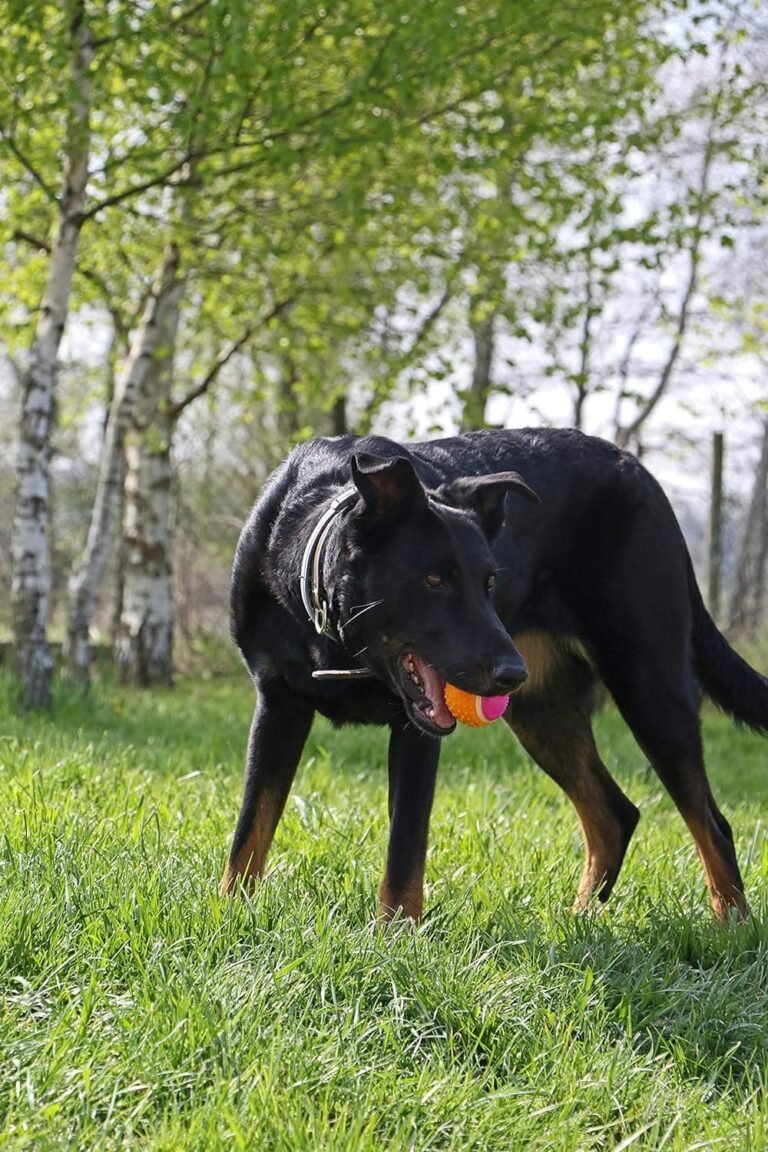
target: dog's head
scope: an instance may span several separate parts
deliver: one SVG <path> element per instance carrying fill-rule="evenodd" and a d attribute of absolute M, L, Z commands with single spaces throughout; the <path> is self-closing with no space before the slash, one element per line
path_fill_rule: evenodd
<path fill-rule="evenodd" d="M 515 472 L 460 478 L 435 490 L 425 490 L 409 458 L 357 455 L 351 461 L 351 478 L 360 496 L 348 513 L 346 528 L 340 535 L 341 554 L 333 558 L 333 615 L 344 646 L 398 693 L 412 721 L 432 735 L 445 735 L 456 726 L 444 700 L 445 681 L 480 695 L 504 694 L 515 690 L 527 677 L 525 665 L 494 609 L 495 564 L 491 543 L 503 525 L 505 496 L 511 492 L 538 503 L 538 498 Z"/>

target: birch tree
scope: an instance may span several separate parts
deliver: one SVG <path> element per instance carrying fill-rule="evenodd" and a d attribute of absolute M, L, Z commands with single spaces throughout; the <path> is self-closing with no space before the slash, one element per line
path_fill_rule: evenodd
<path fill-rule="evenodd" d="M 488 400 L 493 390 L 494 378 L 494 360 L 497 350 L 497 337 L 498 314 L 487 301 L 471 302 L 469 324 L 472 342 L 472 366 L 469 386 L 462 394 L 463 401 L 461 423 L 462 429 L 481 429 L 486 427 L 486 413 Z"/>
<path fill-rule="evenodd" d="M 713 172 L 718 156 L 725 148 L 722 138 L 724 129 L 730 120 L 726 79 L 727 57 L 723 54 L 720 61 L 718 80 L 710 103 L 698 117 L 701 123 L 702 139 L 697 150 L 700 154 L 691 158 L 695 178 L 690 182 L 688 219 L 674 229 L 680 237 L 681 284 L 676 302 L 670 307 L 661 303 L 658 310 L 665 327 L 671 330 L 666 340 L 666 349 L 652 386 L 644 396 L 634 396 L 634 411 L 628 419 L 623 418 L 622 407 L 627 398 L 624 382 L 631 373 L 633 349 L 643 334 L 643 318 L 627 339 L 621 367 L 622 388 L 617 393 L 614 439 L 621 448 L 639 444 L 643 428 L 670 389 L 690 329 L 695 298 L 700 287 L 701 271 L 707 240 L 722 227 L 722 219 L 728 215 L 722 198 L 719 206 L 717 193 L 713 193 Z"/>
<path fill-rule="evenodd" d="M 4 33 L 0 55 L 3 79 L 0 85 L 0 136 L 3 146 L 3 239 L 12 261 L 11 279 L 17 279 L 11 326 L 20 328 L 19 314 L 27 304 L 29 319 L 36 317 L 22 382 L 16 501 L 11 543 L 13 628 L 24 708 L 45 708 L 51 703 L 53 663 L 47 637 L 50 590 L 50 500 L 49 469 L 57 377 L 57 359 L 77 280 L 82 235 L 104 211 L 164 186 L 186 164 L 173 147 L 162 149 L 169 136 L 160 126 L 169 88 L 162 67 L 146 66 L 158 81 L 143 106 L 146 115 L 140 128 L 128 75 L 135 69 L 133 36 L 152 15 L 145 10 L 92 9 L 86 0 L 66 0 L 58 7 L 39 1 L 17 9 Z M 138 165 L 142 179 L 130 178 L 121 186 L 124 169 L 115 163 L 120 151 Z M 36 250 L 27 276 L 19 246 Z M 109 56 L 108 70 L 95 67 L 99 50 Z M 127 117 L 123 124 L 105 110 L 113 104 Z M 148 127 L 153 120 L 158 132 L 150 145 Z M 41 297 L 34 297 L 39 282 Z"/>
<path fill-rule="evenodd" d="M 612 437 L 619 445 L 641 451 L 647 427 L 693 367 L 685 352 L 698 345 L 700 359 L 706 354 L 697 327 L 707 303 L 706 271 L 729 248 L 740 201 L 751 194 L 760 155 L 754 128 L 763 85 L 745 73 L 739 54 L 739 42 L 728 25 L 706 46 L 708 58 L 695 54 L 690 78 L 679 58 L 669 62 L 659 76 L 660 83 L 668 73 L 676 81 L 633 110 L 623 122 L 605 123 L 571 150 L 543 154 L 541 164 L 560 174 L 561 200 L 553 241 L 548 237 L 510 272 L 507 308 L 499 334 L 500 364 L 520 363 L 530 396 L 553 386 L 562 398 L 563 419 L 577 428 L 587 427 Z M 496 392 L 514 392 L 519 383 L 506 376 L 496 381 Z"/>
<path fill-rule="evenodd" d="M 188 407 L 206 393 L 232 358 L 242 350 L 257 324 L 248 324 L 239 337 L 222 349 L 204 376 L 181 397 L 173 396 L 183 285 L 178 277 L 160 316 L 158 349 L 145 377 L 131 432 L 127 438 L 122 533 L 123 560 L 121 609 L 114 644 L 115 657 L 121 679 L 143 686 L 173 682 L 174 593 L 172 580 L 174 515 L 173 442 L 176 424 Z M 259 320 L 268 324 L 270 316 Z"/>
<path fill-rule="evenodd" d="M 90 150 L 91 78 L 93 39 L 84 0 L 67 0 L 65 7 L 70 58 L 70 88 L 64 149 L 63 190 L 58 199 L 58 219 L 39 316 L 22 384 L 22 405 L 17 470 L 17 491 L 12 537 L 12 583 L 13 629 L 20 674 L 24 708 L 47 708 L 51 703 L 53 663 L 47 638 L 48 604 L 50 589 L 48 529 L 50 496 L 49 481 L 50 431 L 56 386 L 57 358 L 67 317 L 86 198 Z M 3 132 L 11 147 L 19 150 L 7 128 Z M 29 171 L 32 162 L 24 161 Z"/>
<path fill-rule="evenodd" d="M 123 464 L 126 436 L 132 423 L 137 398 L 141 396 L 146 379 L 153 368 L 153 360 L 159 348 L 169 336 L 167 311 L 177 309 L 179 252 L 175 246 L 169 246 L 123 367 L 117 379 L 108 414 L 100 462 L 98 481 L 84 553 L 70 580 L 65 655 L 68 675 L 86 685 L 89 679 L 90 655 L 89 631 L 104 570 L 113 543 L 115 523 L 120 506 L 124 472 Z"/>
<path fill-rule="evenodd" d="M 139 684 L 170 683 L 172 679 L 173 606 L 170 580 L 171 562 L 172 488 L 170 448 L 172 436 L 171 402 L 174 360 L 184 282 L 178 275 L 171 283 L 158 315 L 156 352 L 149 362 L 131 432 L 126 443 L 126 463 L 123 536 L 125 549 L 124 557 L 122 609 L 115 646 L 119 671 L 123 679 L 131 678 Z"/>

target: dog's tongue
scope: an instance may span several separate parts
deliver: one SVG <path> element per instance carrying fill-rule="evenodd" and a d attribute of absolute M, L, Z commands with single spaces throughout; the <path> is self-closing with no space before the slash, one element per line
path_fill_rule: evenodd
<path fill-rule="evenodd" d="M 433 714 L 430 718 L 439 727 L 449 729 L 454 726 L 455 721 L 445 702 L 445 682 L 435 669 L 422 660 L 418 655 L 414 655 L 415 664 L 423 685 L 423 689 L 432 706 Z"/>

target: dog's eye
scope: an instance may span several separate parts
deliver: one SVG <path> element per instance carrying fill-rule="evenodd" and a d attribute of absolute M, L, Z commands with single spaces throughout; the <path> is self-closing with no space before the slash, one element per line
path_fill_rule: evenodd
<path fill-rule="evenodd" d="M 430 573 L 425 577 L 425 581 L 428 587 L 434 589 L 441 587 L 443 581 L 442 576 L 436 573 Z"/>
<path fill-rule="evenodd" d="M 496 578 L 495 574 L 491 573 L 486 580 L 486 588 L 488 592 L 491 592 L 494 588 L 496 584 Z"/>

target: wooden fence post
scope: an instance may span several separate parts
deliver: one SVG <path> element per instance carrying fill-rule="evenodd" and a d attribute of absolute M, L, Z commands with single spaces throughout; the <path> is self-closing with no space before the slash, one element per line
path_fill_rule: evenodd
<path fill-rule="evenodd" d="M 716 622 L 721 616 L 721 587 L 723 550 L 722 541 L 723 515 L 723 480 L 724 434 L 720 432 L 714 432 L 712 439 L 711 489 L 709 531 L 708 566 L 708 610 Z"/>

